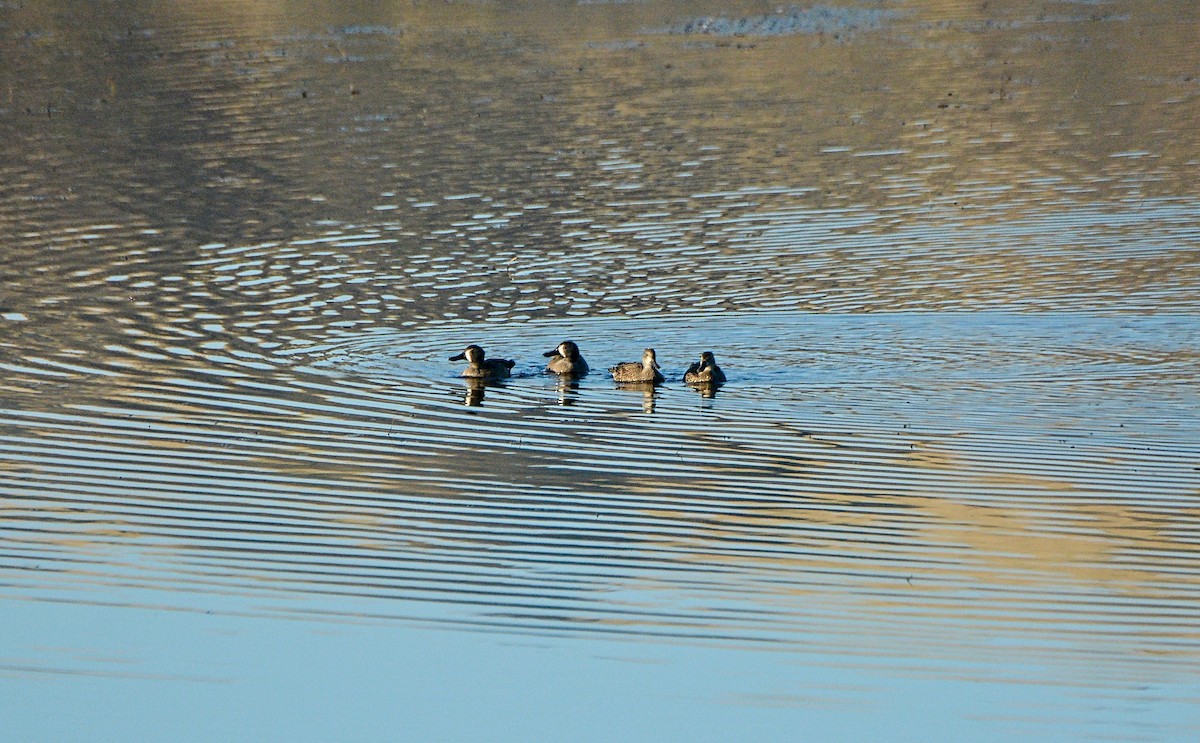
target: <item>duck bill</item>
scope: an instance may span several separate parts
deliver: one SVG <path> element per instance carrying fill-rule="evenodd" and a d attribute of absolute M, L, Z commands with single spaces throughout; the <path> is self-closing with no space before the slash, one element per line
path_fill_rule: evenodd
<path fill-rule="evenodd" d="M 450 361 L 456 361 L 465 360 L 465 351 L 449 358 Z"/>
<path fill-rule="evenodd" d="M 545 357 L 551 357 L 560 355 L 557 348 L 553 350 L 541 354 Z"/>

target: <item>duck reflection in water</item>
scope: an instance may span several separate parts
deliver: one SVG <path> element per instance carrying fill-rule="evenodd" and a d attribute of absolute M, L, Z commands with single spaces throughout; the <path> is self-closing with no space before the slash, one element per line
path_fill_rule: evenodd
<path fill-rule="evenodd" d="M 486 389 L 490 387 L 495 388 L 503 388 L 505 383 L 484 378 L 464 378 L 466 389 L 464 400 L 465 406 L 476 407 L 481 406 L 484 399 Z"/>
<path fill-rule="evenodd" d="M 564 376 L 560 376 L 556 381 L 556 390 L 558 395 L 557 402 L 559 406 L 569 406 L 574 404 L 578 399 L 580 385 L 577 379 Z"/>
<path fill-rule="evenodd" d="M 618 389 L 629 392 L 640 392 L 642 395 L 642 411 L 647 414 L 655 412 L 655 408 L 656 400 L 660 392 L 656 382 L 625 382 L 617 385 Z"/>

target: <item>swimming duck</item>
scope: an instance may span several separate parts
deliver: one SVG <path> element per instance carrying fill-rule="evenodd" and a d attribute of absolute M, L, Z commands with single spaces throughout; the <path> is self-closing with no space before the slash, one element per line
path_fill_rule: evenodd
<path fill-rule="evenodd" d="M 716 363 L 714 355 L 711 351 L 704 351 L 701 355 L 699 362 L 692 364 L 686 371 L 684 375 L 684 381 L 689 384 L 712 385 L 722 384 L 726 382 L 726 376 Z"/>
<path fill-rule="evenodd" d="M 461 376 L 476 379 L 499 379 L 508 377 L 516 362 L 506 359 L 485 359 L 484 349 L 477 345 L 471 344 L 463 352 L 448 359 L 452 361 L 468 360 L 468 367 L 462 372 Z"/>
<path fill-rule="evenodd" d="M 552 357 L 545 369 L 550 372 L 568 377 L 579 377 L 588 373 L 589 369 L 588 365 L 580 353 L 578 346 L 570 340 L 561 342 L 554 350 L 543 353 L 544 357 Z"/>
<path fill-rule="evenodd" d="M 618 382 L 633 382 L 659 384 L 663 382 L 664 378 L 660 371 L 657 363 L 654 349 L 648 348 L 644 350 L 641 362 L 625 362 L 609 368 L 614 380 Z"/>

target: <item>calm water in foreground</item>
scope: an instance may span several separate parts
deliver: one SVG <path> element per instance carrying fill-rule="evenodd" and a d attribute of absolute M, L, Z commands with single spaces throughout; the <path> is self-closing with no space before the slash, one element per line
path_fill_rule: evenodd
<path fill-rule="evenodd" d="M 1200 154 L 1200 21 L 1191 2 L 895 2 L 837 5 L 677 2 L 284 2 L 81 2 L 0 2 L 0 740 L 1195 740 L 1200 734 Z M 447 358 L 474 341 L 518 362 L 509 382 L 473 390 Z M 653 345 L 670 379 L 658 390 L 618 389 L 602 370 Z M 542 375 L 543 351 L 573 337 L 598 372 L 571 386 Z M 732 380 L 712 396 L 681 384 L 682 369 L 711 348 Z"/>

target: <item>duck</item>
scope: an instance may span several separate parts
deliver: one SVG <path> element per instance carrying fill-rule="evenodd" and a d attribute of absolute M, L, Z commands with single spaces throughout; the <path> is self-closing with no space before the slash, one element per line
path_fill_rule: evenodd
<path fill-rule="evenodd" d="M 696 385 L 718 385 L 726 382 L 726 376 L 716 363 L 714 355 L 711 351 L 703 351 L 699 361 L 691 365 L 684 374 L 685 383 Z"/>
<path fill-rule="evenodd" d="M 457 355 L 450 357 L 449 361 L 460 361 L 465 359 L 468 363 L 467 368 L 462 372 L 461 377 L 475 379 L 500 379 L 508 377 L 516 361 L 505 359 L 486 359 L 484 349 L 477 345 L 473 344 L 466 347 L 464 351 Z"/>
<path fill-rule="evenodd" d="M 641 362 L 625 362 L 609 368 L 615 382 L 626 382 L 659 384 L 665 381 L 657 363 L 654 349 L 648 348 L 644 350 Z"/>
<path fill-rule="evenodd" d="M 545 370 L 552 373 L 571 378 L 576 378 L 588 374 L 589 366 L 582 356 L 577 345 L 572 341 L 568 340 L 562 342 L 554 349 L 543 354 L 543 356 L 551 358 Z"/>

